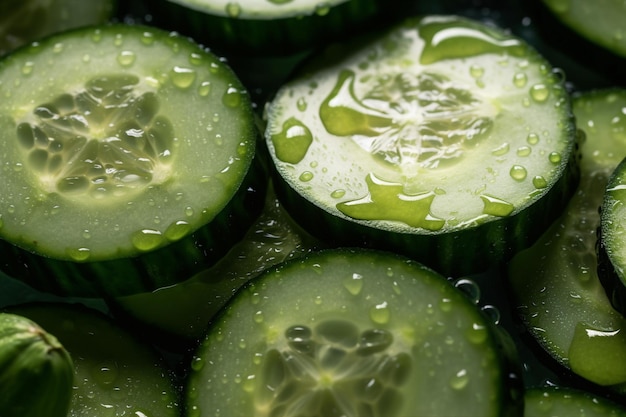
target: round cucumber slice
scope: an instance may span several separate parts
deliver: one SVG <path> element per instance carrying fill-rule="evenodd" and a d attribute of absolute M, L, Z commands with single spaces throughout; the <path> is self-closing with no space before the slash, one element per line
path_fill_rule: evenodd
<path fill-rule="evenodd" d="M 116 8 L 116 0 L 3 0 L 0 4 L 0 55 L 3 55 L 25 44 L 39 39 L 45 36 L 77 27 L 105 23 L 113 16 Z"/>
<path fill-rule="evenodd" d="M 60 291 L 115 294 L 146 291 L 183 280 L 218 260 L 241 237 L 262 209 L 267 178 L 255 153 L 258 131 L 248 94 L 236 76 L 221 59 L 184 37 L 146 26 L 114 25 L 84 28 L 54 36 L 15 52 L 0 62 L 0 160 L 2 185 L 0 195 L 0 235 L 3 247 L 2 262 L 8 265 L 7 273 L 42 287 Z"/>
<path fill-rule="evenodd" d="M 367 27 L 371 28 L 374 23 L 380 21 L 387 11 L 380 0 L 249 0 L 245 1 L 229 0 L 159 0 L 149 4 L 157 24 L 187 34 L 228 55 L 241 56 L 257 55 L 265 56 L 270 55 L 277 56 L 291 54 L 322 45 L 331 40 L 339 40 Z"/>
<path fill-rule="evenodd" d="M 49 332 L 55 335 L 71 355 L 74 363 L 74 384 L 68 417 L 120 417 L 124 416 L 143 417 L 180 417 L 179 394 L 173 374 L 167 367 L 162 357 L 148 345 L 146 345 L 118 324 L 99 312 L 77 304 L 55 303 L 33 303 L 6 307 L 4 310 L 33 320 Z"/>
<path fill-rule="evenodd" d="M 575 130 L 568 96 L 559 73 L 552 70 L 547 62 L 523 41 L 484 24 L 456 16 L 429 16 L 410 19 L 377 37 L 355 44 L 331 46 L 303 66 L 301 74 L 285 85 L 267 107 L 266 139 L 277 173 L 277 193 L 292 216 L 314 235 L 341 245 L 364 245 L 392 250 L 413 257 L 446 274 L 462 275 L 482 271 L 532 243 L 560 212 L 573 191 L 578 176 L 575 149 Z"/>
<path fill-rule="evenodd" d="M 611 307 L 598 275 L 596 251 L 597 233 L 600 223 L 598 208 L 602 203 L 605 188 L 611 173 L 626 154 L 626 140 L 623 110 L 626 106 L 626 92 L 619 89 L 587 91 L 575 96 L 573 106 L 579 128 L 586 138 L 581 141 L 581 181 L 577 191 L 561 216 L 532 247 L 514 256 L 507 269 L 512 292 L 517 304 L 517 310 L 529 333 L 549 355 L 566 368 L 587 380 L 626 393 L 626 319 Z"/>
<path fill-rule="evenodd" d="M 328 416 L 332 415 L 351 416 L 517 415 L 521 413 L 518 364 L 514 347 L 506 344 L 500 329 L 460 290 L 439 274 L 417 263 L 389 253 L 347 249 L 316 252 L 281 264 L 267 271 L 241 289 L 211 326 L 194 357 L 186 387 L 186 405 L 189 416 L 286 416 L 297 415 Z"/>
<path fill-rule="evenodd" d="M 583 417 L 587 416 L 604 417 L 613 417 L 626 416 L 626 408 L 617 403 L 582 390 L 564 387 L 546 386 L 548 387 L 533 387 L 525 391 L 524 412 L 524 417 Z"/>

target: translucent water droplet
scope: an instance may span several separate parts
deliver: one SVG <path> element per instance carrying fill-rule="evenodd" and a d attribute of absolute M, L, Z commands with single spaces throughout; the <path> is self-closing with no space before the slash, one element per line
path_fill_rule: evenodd
<path fill-rule="evenodd" d="M 204 359 L 202 357 L 198 356 L 197 356 L 193 358 L 191 362 L 191 368 L 195 371 L 199 371 L 204 367 L 205 363 Z"/>
<path fill-rule="evenodd" d="M 304 97 L 300 97 L 302 98 L 298 99 L 297 104 L 296 104 L 299 111 L 303 112 L 306 111 L 307 107 L 307 102 L 305 98 Z"/>
<path fill-rule="evenodd" d="M 450 387 L 455 390 L 462 390 L 468 386 L 469 382 L 469 376 L 466 369 L 464 369 L 457 372 L 450 380 Z"/>
<path fill-rule="evenodd" d="M 509 151 L 510 150 L 510 146 L 509 143 L 504 143 L 499 146 L 496 149 L 492 150 L 492 154 L 496 156 L 502 156 L 506 155 Z"/>
<path fill-rule="evenodd" d="M 533 179 L 533 186 L 537 189 L 541 189 L 546 188 L 548 184 L 546 180 L 543 176 L 535 176 Z"/>
<path fill-rule="evenodd" d="M 153 44 L 155 39 L 154 37 L 154 33 L 148 31 L 144 31 L 146 32 L 143 32 L 141 38 L 141 42 L 145 45 L 149 45 Z"/>
<path fill-rule="evenodd" d="M 357 273 L 353 273 L 353 274 L 345 279 L 343 283 L 344 287 L 353 295 L 358 295 L 361 291 L 363 287 L 363 276 Z"/>
<path fill-rule="evenodd" d="M 121 34 L 116 34 L 114 38 L 113 44 L 116 46 L 121 46 L 123 43 L 123 35 Z"/>
<path fill-rule="evenodd" d="M 91 237 L 91 232 L 88 230 L 83 230 L 82 235 L 83 238 L 86 239 L 90 239 Z"/>
<path fill-rule="evenodd" d="M 526 168 L 520 165 L 513 165 L 510 170 L 510 177 L 517 181 L 523 181 L 527 176 L 527 172 Z"/>
<path fill-rule="evenodd" d="M 513 83 L 516 87 L 521 88 L 525 87 L 527 83 L 528 79 L 526 74 L 521 72 L 517 72 L 519 73 L 514 74 L 513 81 Z"/>
<path fill-rule="evenodd" d="M 550 162 L 556 165 L 560 163 L 562 158 L 560 153 L 558 152 L 551 152 L 548 157 Z"/>
<path fill-rule="evenodd" d="M 444 312 L 448 312 L 452 311 L 454 304 L 450 298 L 442 298 L 444 299 L 440 300 L 439 306 L 440 310 Z"/>
<path fill-rule="evenodd" d="M 186 89 L 192 85 L 196 78 L 196 71 L 190 68 L 183 67 L 179 66 L 175 66 L 171 72 L 171 78 L 174 85 L 182 89 Z"/>
<path fill-rule="evenodd" d="M 32 74 L 34 67 L 34 62 L 30 61 L 26 61 L 22 67 L 21 71 L 23 75 L 27 76 Z"/>
<path fill-rule="evenodd" d="M 536 102 L 540 103 L 544 102 L 548 99 L 549 95 L 550 92 L 548 87 L 544 84 L 536 84 L 531 87 L 530 91 L 530 95 L 532 99 Z"/>
<path fill-rule="evenodd" d="M 312 172 L 308 171 L 304 171 L 299 177 L 300 181 L 305 182 L 311 181 L 313 179 L 314 175 Z"/>
<path fill-rule="evenodd" d="M 187 206 L 184 211 L 184 212 L 187 217 L 191 217 L 193 216 L 195 212 L 193 208 L 191 206 Z"/>
<path fill-rule="evenodd" d="M 253 319 L 255 323 L 259 324 L 263 322 L 264 320 L 263 312 L 260 310 L 256 312 L 255 311 L 254 317 Z"/>
<path fill-rule="evenodd" d="M 91 40 L 96 43 L 100 42 L 102 39 L 102 34 L 101 30 L 97 29 L 92 33 L 91 38 Z"/>
<path fill-rule="evenodd" d="M 474 78 L 479 78 L 483 76 L 484 74 L 484 69 L 482 66 L 476 65 L 472 65 L 470 68 L 470 75 Z"/>
<path fill-rule="evenodd" d="M 180 220 L 173 223 L 165 230 L 164 234 L 165 238 L 171 241 L 175 241 L 179 240 L 187 235 L 191 232 L 191 226 L 188 222 Z"/>
<path fill-rule="evenodd" d="M 224 94 L 222 98 L 222 102 L 223 102 L 225 106 L 232 108 L 236 108 L 242 103 L 241 91 L 234 87 L 229 87 Z"/>
<path fill-rule="evenodd" d="M 88 260 L 90 256 L 90 249 L 85 247 L 80 247 L 82 248 L 68 248 L 66 251 L 67 255 L 74 261 L 79 262 L 83 262 Z"/>
<path fill-rule="evenodd" d="M 104 385 L 104 386 L 112 384 L 115 382 L 119 374 L 119 370 L 117 364 L 113 361 L 107 362 L 102 363 L 97 365 L 92 369 L 92 376 L 94 381 L 99 385 Z"/>
<path fill-rule="evenodd" d="M 203 97 L 204 97 L 208 96 L 211 90 L 211 82 L 209 81 L 205 81 L 201 82 L 198 88 L 198 94 Z"/>
<path fill-rule="evenodd" d="M 160 231 L 149 229 L 143 229 L 133 234 L 131 239 L 133 246 L 137 249 L 141 251 L 149 251 L 154 249 L 161 245 L 164 241 L 164 237 Z"/>
<path fill-rule="evenodd" d="M 272 135 L 271 139 L 274 146 L 274 150 L 276 157 L 282 161 L 293 164 L 299 163 L 305 156 L 309 148 L 313 141 L 313 137 L 311 131 L 302 122 L 295 118 L 290 118 L 283 123 L 281 132 Z"/>
<path fill-rule="evenodd" d="M 529 133 L 527 137 L 527 143 L 531 145 L 536 145 L 539 141 L 539 137 L 537 134 L 533 133 Z"/>
<path fill-rule="evenodd" d="M 462 291 L 472 302 L 477 303 L 480 299 L 481 295 L 479 286 L 473 280 L 466 278 L 461 278 L 455 282 L 455 287 Z"/>
<path fill-rule="evenodd" d="M 55 43 L 57 44 L 53 45 L 52 51 L 55 53 L 59 53 L 63 51 L 64 49 L 64 44 L 60 43 Z"/>
<path fill-rule="evenodd" d="M 528 146 L 522 146 L 517 149 L 517 155 L 521 157 L 526 157 L 530 155 L 532 151 L 532 148 Z"/>
<path fill-rule="evenodd" d="M 374 323 L 381 324 L 385 324 L 389 322 L 391 315 L 391 313 L 387 302 L 382 302 L 370 308 L 369 314 L 370 318 Z"/>
<path fill-rule="evenodd" d="M 337 189 L 331 192 L 331 197 L 337 199 L 341 198 L 346 194 L 346 190 L 342 189 Z"/>
<path fill-rule="evenodd" d="M 315 9 L 315 13 L 319 16 L 323 16 L 327 15 L 330 11 L 331 7 L 328 3 L 324 2 L 317 5 L 316 5 Z"/>
<path fill-rule="evenodd" d="M 239 3 L 235 2 L 229 2 L 226 6 L 225 10 L 228 17 L 235 18 L 239 17 L 242 11 L 242 9 Z"/>
<path fill-rule="evenodd" d="M 117 62 L 123 67 L 129 67 L 133 65 L 136 59 L 136 55 L 133 51 L 124 50 L 119 53 L 117 57 Z"/>
<path fill-rule="evenodd" d="M 482 307 L 481 306 L 481 310 L 485 316 L 487 316 L 494 324 L 498 324 L 500 322 L 501 316 L 499 309 L 495 306 L 491 305 L 486 305 Z"/>

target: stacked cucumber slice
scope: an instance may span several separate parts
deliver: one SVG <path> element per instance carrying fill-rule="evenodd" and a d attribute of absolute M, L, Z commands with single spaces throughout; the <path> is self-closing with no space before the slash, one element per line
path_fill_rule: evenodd
<path fill-rule="evenodd" d="M 69 17 L 74 30 L 57 22 L 42 33 L 24 18 L 20 25 L 0 23 L 0 40 L 36 40 L 0 53 L 0 356 L 0 414 L 39 415 L 51 396 L 5 402 L 1 392 L 31 384 L 26 371 L 42 371 L 31 386 L 58 389 L 55 416 L 291 416 L 402 417 L 464 415 L 497 416 L 563 415 L 623 415 L 626 398 L 626 348 L 620 224 L 622 151 L 626 140 L 626 96 L 621 88 L 582 90 L 608 74 L 544 41 L 534 3 L 399 0 L 391 8 L 379 0 L 250 0 L 172 0 L 119 2 L 115 16 L 113 1 L 81 3 L 97 21 L 78 20 L 63 12 L 76 0 L 33 0 L 1 4 L 0 10 L 28 16 Z M 54 366 L 38 351 L 1 350 L 22 337 L 37 334 L 26 343 L 61 354 Z M 9 316 L 28 324 L 15 333 L 16 322 L 1 322 Z M 609 3 L 599 2 L 595 12 L 606 13 Z M 611 58 L 625 64 L 618 52 Z"/>

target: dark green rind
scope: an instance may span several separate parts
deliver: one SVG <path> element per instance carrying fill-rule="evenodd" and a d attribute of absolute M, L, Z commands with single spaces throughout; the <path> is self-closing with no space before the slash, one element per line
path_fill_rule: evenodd
<path fill-rule="evenodd" d="M 5 417 L 66 417 L 70 407 L 71 396 L 73 395 L 74 366 L 69 353 L 53 334 L 48 333 L 32 320 L 17 314 L 4 313 L 0 311 L 0 416 Z"/>
<path fill-rule="evenodd" d="M 304 309 L 309 309 L 309 299 L 319 298 L 320 318 L 339 316 L 333 313 L 340 311 L 348 318 L 356 313 L 343 307 L 340 300 L 347 288 L 343 284 L 350 275 L 334 275 L 339 281 L 334 289 L 322 284 L 318 293 L 305 291 L 295 297 L 285 306 L 280 307 L 282 296 L 275 298 L 269 297 L 280 291 L 280 287 L 290 285 L 289 280 L 298 280 L 298 273 L 333 274 L 333 264 L 345 265 L 336 270 L 344 271 L 346 265 L 352 261 L 359 272 L 370 266 L 388 265 L 388 276 L 363 275 L 364 280 L 380 281 L 375 285 L 382 285 L 388 280 L 392 284 L 396 280 L 398 300 L 392 297 L 389 304 L 397 303 L 406 307 L 402 289 L 407 280 L 424 278 L 424 285 L 432 285 L 446 294 L 445 299 L 465 310 L 468 317 L 474 317 L 486 326 L 482 328 L 488 333 L 483 342 L 492 350 L 489 357 L 495 354 L 497 374 L 492 381 L 494 389 L 486 399 L 493 402 L 495 413 L 500 416 L 523 416 L 523 382 L 521 376 L 522 371 L 516 346 L 508 332 L 497 324 L 490 315 L 480 310 L 480 303 L 456 288 L 452 288 L 451 281 L 421 264 L 399 255 L 388 252 L 358 248 L 321 249 L 281 263 L 270 268 L 241 287 L 232 299 L 210 324 L 206 336 L 201 342 L 192 359 L 191 369 L 185 386 L 186 406 L 189 415 L 206 412 L 199 403 L 203 401 L 203 393 L 210 384 L 222 383 L 226 386 L 228 378 L 236 375 L 243 380 L 237 383 L 238 393 L 250 392 L 238 385 L 245 384 L 246 375 L 237 373 L 238 367 L 250 361 L 242 356 L 229 375 L 215 375 L 215 379 L 205 370 L 224 360 L 221 356 L 209 356 L 208 351 L 223 343 L 223 349 L 242 352 L 252 346 L 263 346 L 274 342 L 267 342 L 263 335 L 254 336 L 254 332 L 249 332 L 243 339 L 235 339 L 238 324 L 232 322 L 238 314 L 238 308 L 247 309 L 249 304 L 262 313 L 268 313 L 262 308 L 272 302 L 282 313 L 276 324 L 271 314 L 263 314 L 263 321 L 254 321 L 274 337 L 281 335 L 277 331 L 284 316 L 297 317 L 299 309 L 293 309 L 291 303 L 302 303 Z M 231 417 L 246 412 L 237 398 L 225 398 L 225 407 L 216 406 L 223 416 Z M 431 346 L 423 334 L 414 348 L 418 351 L 429 350 Z M 467 392 L 461 395 L 469 413 L 474 405 L 471 394 Z M 433 389 L 432 393 L 420 391 L 405 394 L 422 396 L 437 395 L 435 387 L 429 385 L 423 389 Z M 370 294 L 363 305 L 371 304 L 382 296 Z M 393 320 L 397 322 L 401 310 L 391 307 Z M 432 407 L 445 409 L 445 403 L 430 400 Z M 249 321 L 236 319 L 246 329 L 255 317 L 251 317 Z M 431 308 L 435 305 L 418 305 L 414 303 L 415 308 Z M 415 335 L 409 328 L 403 327 L 409 337 Z M 220 396 L 221 388 L 216 386 L 216 397 Z M 246 343 L 238 349 L 237 340 Z M 310 322 L 312 318 L 303 317 L 303 321 Z M 272 291 L 266 289 L 266 285 L 274 287 Z M 433 381 L 444 382 L 439 378 L 434 377 Z M 229 321 L 231 325 L 224 327 L 224 323 Z M 383 323 L 380 328 L 387 328 Z M 263 291 L 269 292 L 265 297 Z M 365 316 L 361 322 L 368 320 Z"/>
<path fill-rule="evenodd" d="M 168 0 L 154 0 L 146 2 L 146 6 L 153 16 L 155 24 L 190 36 L 211 48 L 219 51 L 223 54 L 235 56 L 276 56 L 292 54 L 320 46 L 330 41 L 337 40 L 369 29 L 388 13 L 386 8 L 381 0 L 353 0 L 334 6 L 325 15 L 319 15 L 312 9 L 309 15 L 300 16 L 286 15 L 268 19 L 250 19 L 212 15 L 212 14 Z M 241 2 L 241 6 L 245 8 L 245 2 Z"/>
<path fill-rule="evenodd" d="M 56 335 L 74 359 L 74 384 L 69 412 L 62 417 L 120 417 L 129 415 L 151 417 L 179 417 L 183 414 L 180 405 L 180 392 L 175 376 L 161 354 L 117 322 L 99 311 L 77 304 L 51 302 L 22 304 L 6 307 L 2 311 L 21 315 L 35 321 Z M 42 413 L 36 417 L 49 417 L 48 413 Z M 38 395 L 35 391 L 30 395 Z"/>
<path fill-rule="evenodd" d="M 217 216 L 195 232 L 167 246 L 135 257 L 83 263 L 54 259 L 23 249 L 0 238 L 0 267 L 10 276 L 20 280 L 39 290 L 63 296 L 108 298 L 148 292 L 183 281 L 218 262 L 243 236 L 262 211 L 267 185 L 267 172 L 260 159 L 256 157 L 237 192 Z"/>
<path fill-rule="evenodd" d="M 282 179 L 277 171 L 273 170 L 275 188 L 281 202 L 293 218 L 310 233 L 323 241 L 336 246 L 358 246 L 393 251 L 419 261 L 443 274 L 456 277 L 482 272 L 493 266 L 507 261 L 517 252 L 532 245 L 559 215 L 575 191 L 580 177 L 578 162 L 579 153 L 572 151 L 561 177 L 543 197 L 518 213 L 495 221 L 484 223 L 474 228 L 439 234 L 404 234 L 381 230 L 359 224 L 330 214 L 305 198 Z"/>
<path fill-rule="evenodd" d="M 623 256 L 619 254 L 612 255 L 615 249 L 611 248 L 611 243 L 602 237 L 614 226 L 612 226 L 613 220 L 612 205 L 623 205 L 625 201 L 617 199 L 611 193 L 606 192 L 600 209 L 601 225 L 598 232 L 597 252 L 598 262 L 598 275 L 602 284 L 613 307 L 621 313 L 626 316 L 626 275 L 624 272 L 624 266 L 620 259 Z M 626 158 L 616 168 L 609 179 L 607 191 L 617 185 L 624 184 L 624 178 L 626 171 Z"/>
<path fill-rule="evenodd" d="M 583 390 L 566 387 L 549 386 L 541 387 L 538 386 L 529 388 L 525 391 L 524 400 L 524 417 L 583 417 L 587 416 L 604 417 L 621 417 L 626 416 L 626 408 L 619 404 L 610 400 Z"/>

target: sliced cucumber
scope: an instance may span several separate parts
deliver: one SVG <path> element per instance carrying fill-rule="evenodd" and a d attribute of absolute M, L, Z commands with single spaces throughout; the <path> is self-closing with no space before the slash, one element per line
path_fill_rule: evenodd
<path fill-rule="evenodd" d="M 389 253 L 347 249 L 315 252 L 272 268 L 247 284 L 214 322 L 195 355 L 186 389 L 187 415 L 235 416 L 374 416 L 521 415 L 518 365 L 514 346 L 500 343 L 507 340 L 491 320 L 463 293 L 443 277 L 419 264 Z"/>
<path fill-rule="evenodd" d="M 626 3 L 620 0 L 595 0 L 591 2 L 583 0 L 541 0 L 560 21 L 585 38 L 616 54 L 626 58 L 626 27 L 624 23 L 626 19 Z"/>
<path fill-rule="evenodd" d="M 26 43 L 37 40 L 47 35 L 82 26 L 105 23 L 113 16 L 116 6 L 116 0 L 1 0 L 0 5 L 0 56 Z"/>
<path fill-rule="evenodd" d="M 508 273 L 513 294 L 518 306 L 518 311 L 530 334 L 539 342 L 540 346 L 561 364 L 583 378 L 601 385 L 610 386 L 626 394 L 626 319 L 612 308 L 598 277 L 596 252 L 597 230 L 600 224 L 598 209 L 602 201 L 606 184 L 613 169 L 626 154 L 625 118 L 623 112 L 626 107 L 626 91 L 611 89 L 583 93 L 575 96 L 573 109 L 585 138 L 581 146 L 581 182 L 579 188 L 561 217 L 549 228 L 534 246 L 517 254 L 509 264 Z"/>
<path fill-rule="evenodd" d="M 521 40 L 484 24 L 454 16 L 432 16 L 410 19 L 373 39 L 356 44 L 336 45 L 304 65 L 301 74 L 284 86 L 267 108 L 266 140 L 277 172 L 277 192 L 289 212 L 312 234 L 341 245 L 364 245 L 397 251 L 423 262 L 445 274 L 463 275 L 483 270 L 531 244 L 564 207 L 577 181 L 575 131 L 568 95 L 559 76 L 542 57 Z"/>
<path fill-rule="evenodd" d="M 112 25 L 85 28 L 53 36 L 15 52 L 0 62 L 0 180 L 0 230 L 2 258 L 7 273 L 47 290 L 74 295 L 93 294 L 124 294 L 147 291 L 183 280 L 218 260 L 241 237 L 262 209 L 267 178 L 255 153 L 258 131 L 248 93 L 225 62 L 185 37 L 145 26 Z"/>
<path fill-rule="evenodd" d="M 533 387 L 525 391 L 524 414 L 525 417 L 585 417 L 589 416 L 600 417 L 613 417 L 626 416 L 626 408 L 615 402 L 595 395 L 582 390 L 564 387 L 546 386 L 548 387 Z"/>
<path fill-rule="evenodd" d="M 159 0 L 149 2 L 149 7 L 158 25 L 176 30 L 189 35 L 229 55 L 285 55 L 309 49 L 321 45 L 331 40 L 338 40 L 366 27 L 370 28 L 388 12 L 380 0 L 250 0 L 244 1 L 222 0 Z"/>
<path fill-rule="evenodd" d="M 72 356 L 75 371 L 73 392 L 68 417 L 120 417 L 124 416 L 143 417 L 180 417 L 179 394 L 172 372 L 168 369 L 163 359 L 157 352 L 101 313 L 76 304 L 54 303 L 35 303 L 8 307 L 4 310 L 31 319 L 56 336 Z"/>

